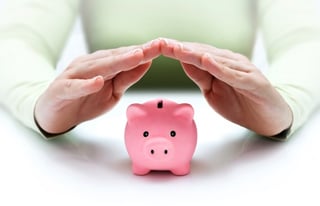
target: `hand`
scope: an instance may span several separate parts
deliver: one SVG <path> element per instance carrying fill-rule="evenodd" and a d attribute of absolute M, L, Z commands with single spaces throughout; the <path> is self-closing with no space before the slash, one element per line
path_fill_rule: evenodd
<path fill-rule="evenodd" d="M 92 119 L 111 109 L 115 105 L 126 90 L 143 76 L 150 66 L 152 59 L 160 55 L 160 40 L 154 40 L 154 41 L 141 45 L 120 48 L 100 51 L 77 58 L 55 79 L 44 93 L 38 99 L 35 109 L 35 119 L 42 130 L 50 134 L 56 134 L 64 132 L 84 121 Z"/>
<path fill-rule="evenodd" d="M 292 113 L 289 107 L 282 97 L 261 72 L 243 55 L 227 50 L 220 49 L 207 45 L 196 43 L 184 42 L 168 39 L 163 39 L 161 43 L 162 54 L 180 61 L 185 72 L 199 87 L 211 107 L 227 119 L 233 122 L 265 136 L 274 136 L 289 128 L 293 120 Z"/>

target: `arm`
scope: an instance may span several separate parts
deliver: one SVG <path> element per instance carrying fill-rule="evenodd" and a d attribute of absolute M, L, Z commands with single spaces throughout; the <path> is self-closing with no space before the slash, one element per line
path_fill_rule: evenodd
<path fill-rule="evenodd" d="M 58 0 L 54 1 L 46 0 L 10 0 L 1 14 L 0 23 L 0 88 L 1 104 L 11 112 L 18 119 L 27 126 L 37 131 L 40 131 L 34 121 L 34 109 L 37 99 L 44 91 L 55 76 L 55 66 L 76 16 L 79 2 L 78 0 Z"/>
<path fill-rule="evenodd" d="M 261 135 L 274 138 L 280 134 L 284 135 L 292 122 L 292 114 L 289 107 L 281 96 L 262 73 L 251 63 L 249 59 L 241 54 L 204 44 L 188 42 L 179 42 L 175 40 L 165 39 L 162 43 L 162 53 L 167 56 L 180 60 L 183 68 L 186 73 L 198 86 L 211 107 L 228 120 L 247 128 Z"/>
<path fill-rule="evenodd" d="M 318 79 L 320 75 L 320 27 L 316 1 L 312 0 L 305 1 L 267 0 L 259 0 L 257 6 L 258 21 L 265 39 L 270 66 L 268 70 L 267 77 L 263 74 L 244 56 L 233 52 L 198 43 L 180 42 L 168 39 L 162 43 L 162 51 L 164 55 L 180 60 L 186 73 L 200 88 L 212 108 L 229 120 L 264 136 L 279 140 L 286 140 L 305 122 L 311 113 L 319 105 L 320 95 L 319 97 L 320 85 Z"/>
<path fill-rule="evenodd" d="M 320 86 L 319 80 L 320 74 L 320 19 L 317 1 L 313 0 L 302 1 L 298 0 L 289 1 L 283 0 L 260 0 L 258 4 L 258 17 L 261 28 L 262 34 L 264 38 L 269 62 L 269 67 L 267 72 L 268 78 L 290 107 L 293 114 L 293 123 L 287 137 L 294 133 L 307 119 L 319 104 L 320 100 L 320 94 L 319 96 Z"/>
<path fill-rule="evenodd" d="M 127 88 L 140 79 L 151 65 L 152 59 L 160 55 L 159 40 L 152 41 L 145 44 L 98 51 L 75 59 L 57 78 L 53 70 L 73 21 L 78 7 L 78 1 L 48 1 L 43 4 L 43 0 L 29 0 L 24 3 L 14 3 L 5 16 L 7 20 L 0 26 L 3 33 L 1 37 L 0 67 L 3 74 L 1 84 L 1 95 L 8 98 L 2 98 L 3 104 L 19 119 L 26 125 L 48 137 L 56 136 L 70 130 L 78 124 L 96 117 L 111 109 L 118 101 Z M 12 12 L 13 16 L 9 17 Z"/>

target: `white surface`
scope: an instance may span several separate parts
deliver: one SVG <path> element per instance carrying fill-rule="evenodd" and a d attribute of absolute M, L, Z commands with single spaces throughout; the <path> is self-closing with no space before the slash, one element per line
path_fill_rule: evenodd
<path fill-rule="evenodd" d="M 193 203 L 199 205 L 233 205 L 237 204 L 246 205 L 319 205 L 318 190 L 320 183 L 320 160 L 319 139 L 317 130 L 320 120 L 320 113 L 316 114 L 290 141 L 282 143 L 269 140 L 255 135 L 221 118 L 209 107 L 200 94 L 196 93 L 127 93 L 114 110 L 103 116 L 81 125 L 64 137 L 49 141 L 44 140 L 15 121 L 5 111 L 0 110 L 1 135 L 0 140 L 0 205 L 68 205 L 130 205 L 173 205 L 173 203 Z M 198 145 L 192 162 L 190 175 L 180 177 L 175 176 L 170 173 L 152 173 L 146 176 L 136 176 L 131 173 L 131 164 L 124 145 L 125 108 L 131 103 L 145 101 L 157 97 L 168 98 L 175 101 L 191 103 L 195 109 L 195 118 L 198 128 Z"/>

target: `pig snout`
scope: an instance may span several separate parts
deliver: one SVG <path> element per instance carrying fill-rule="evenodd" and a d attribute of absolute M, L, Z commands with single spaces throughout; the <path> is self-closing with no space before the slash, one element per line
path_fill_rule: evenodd
<path fill-rule="evenodd" d="M 145 145 L 144 152 L 147 157 L 153 160 L 167 160 L 171 159 L 174 155 L 174 147 L 171 141 L 168 140 L 163 138 L 153 138 L 149 140 L 148 140 Z"/>

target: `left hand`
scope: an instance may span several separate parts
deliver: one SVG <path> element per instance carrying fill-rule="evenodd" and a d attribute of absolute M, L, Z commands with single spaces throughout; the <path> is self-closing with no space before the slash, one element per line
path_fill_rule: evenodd
<path fill-rule="evenodd" d="M 288 105 L 276 89 L 271 84 L 261 71 L 252 64 L 248 58 L 242 55 L 228 50 L 216 48 L 212 46 L 198 43 L 182 42 L 170 39 L 162 39 L 161 46 L 161 51 L 163 55 L 180 61 L 185 72 L 198 86 L 211 107 L 227 119 L 233 122 L 264 136 L 274 136 L 289 128 L 293 120 L 292 112 Z"/>

